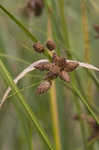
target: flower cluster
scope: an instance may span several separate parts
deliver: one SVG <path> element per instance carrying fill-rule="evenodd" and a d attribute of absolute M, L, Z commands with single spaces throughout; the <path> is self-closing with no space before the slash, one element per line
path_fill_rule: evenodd
<path fill-rule="evenodd" d="M 70 72 L 74 70 L 78 67 L 78 63 L 76 62 L 68 62 L 67 63 L 66 58 L 58 56 L 54 51 L 52 54 L 52 61 L 50 62 L 44 62 L 39 64 L 35 66 L 35 68 L 41 71 L 48 71 L 44 78 L 44 81 L 38 86 L 37 91 L 38 94 L 41 94 L 45 92 L 50 88 L 52 84 L 52 80 L 58 77 L 66 82 L 70 82 L 70 77 L 68 73 L 69 72 Z M 40 53 L 45 51 L 45 49 L 43 45 L 39 42 L 35 43 L 34 42 L 33 48 L 34 46 L 34 50 Z M 56 46 L 54 45 L 56 44 L 52 41 L 47 41 L 46 46 L 50 51 L 54 50 Z"/>

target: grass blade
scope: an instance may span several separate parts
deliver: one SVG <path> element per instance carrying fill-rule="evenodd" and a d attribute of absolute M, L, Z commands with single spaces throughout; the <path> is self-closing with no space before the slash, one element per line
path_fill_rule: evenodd
<path fill-rule="evenodd" d="M 11 78 L 10 74 L 9 73 L 5 67 L 2 61 L 0 59 L 0 64 L 1 70 L 6 79 L 6 80 L 10 85 L 12 89 L 12 91 L 17 93 L 17 97 L 20 102 L 23 106 L 29 117 L 32 121 L 32 122 L 35 126 L 42 138 L 50 150 L 54 150 L 53 146 L 51 145 L 49 140 L 45 132 L 45 130 L 44 132 L 42 128 L 41 128 L 39 123 L 31 109 L 30 109 L 28 105 L 24 99 L 24 98 L 20 92 L 19 91 L 17 87 Z"/>
<path fill-rule="evenodd" d="M 58 0 L 59 7 L 60 15 L 60 19 L 61 23 L 62 33 L 64 41 L 64 45 L 66 49 L 67 54 L 69 58 L 72 58 L 71 53 L 69 50 L 70 48 L 70 44 L 68 36 L 67 25 L 66 18 L 65 20 L 64 7 L 64 0 Z"/>
<path fill-rule="evenodd" d="M 96 120 L 97 124 L 99 124 L 99 121 L 97 117 L 89 105 L 85 99 L 81 94 L 79 90 L 77 89 L 73 83 L 72 82 L 72 87 L 76 95 L 80 98 L 82 102 L 86 107 L 95 120 Z"/>
<path fill-rule="evenodd" d="M 54 81 L 53 80 L 52 88 L 51 86 L 50 93 L 50 106 L 52 118 L 53 130 L 54 134 L 55 144 L 56 150 L 61 150 L 61 141 L 60 137 L 59 122 L 59 116 L 58 111 L 57 98 L 56 89 L 56 85 Z M 48 26 L 47 30 L 48 34 L 48 40 L 52 40 L 52 29 L 50 17 L 48 19 Z M 52 54 L 51 52 L 50 55 Z"/>

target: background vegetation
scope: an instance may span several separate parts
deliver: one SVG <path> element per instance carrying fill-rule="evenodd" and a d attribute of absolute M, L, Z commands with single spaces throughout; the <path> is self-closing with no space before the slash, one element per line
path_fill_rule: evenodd
<path fill-rule="evenodd" d="M 32 11 L 29 17 L 27 16 L 24 10 L 29 0 L 0 0 L 0 71 L 0 100 L 1 100 L 6 89 L 10 85 L 13 89 L 6 102 L 0 110 L 0 150 L 48 150 L 46 149 L 55 150 L 98 150 L 99 148 L 98 136 L 89 141 L 87 140 L 92 134 L 90 126 L 81 118 L 78 122 L 73 119 L 74 114 L 80 115 L 84 114 L 92 116 L 96 120 L 98 125 L 99 120 L 97 119 L 99 115 L 98 107 L 99 103 L 98 99 L 99 95 L 99 80 L 98 82 L 99 73 L 93 72 L 80 68 L 71 73 L 70 72 L 71 79 L 71 83 L 69 84 L 59 79 L 56 79 L 51 89 L 46 93 L 38 96 L 35 92 L 38 84 L 42 81 L 44 73 L 38 71 L 34 71 L 30 73 L 20 81 L 17 87 L 15 85 L 12 80 L 26 67 L 33 62 L 42 58 L 47 58 L 44 55 L 38 54 L 34 51 L 32 46 L 35 41 L 34 37 L 44 45 L 48 39 L 53 39 L 56 43 L 56 51 L 59 55 L 64 56 L 70 59 L 78 60 L 92 64 L 99 67 L 98 55 L 99 39 L 94 38 L 97 34 L 92 26 L 95 24 L 99 24 L 99 1 L 97 0 L 92 1 L 82 0 L 44 0 L 44 7 L 41 16 L 34 16 Z M 32 33 L 33 37 L 19 24 L 21 23 Z M 18 23 L 9 13 L 10 13 L 20 21 Z M 8 10 L 8 14 L 7 11 L 2 6 Z M 96 133 L 99 133 L 98 129 Z"/>

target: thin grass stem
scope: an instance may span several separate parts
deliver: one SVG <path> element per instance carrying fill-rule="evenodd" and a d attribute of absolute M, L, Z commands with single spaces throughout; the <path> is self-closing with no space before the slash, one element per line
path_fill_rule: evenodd
<path fill-rule="evenodd" d="M 52 119 L 53 125 L 53 130 L 54 134 L 55 144 L 56 150 L 61 150 L 61 142 L 60 135 L 59 124 L 59 120 L 58 115 L 59 117 L 58 112 L 57 103 L 56 88 L 54 80 L 51 88 L 50 91 L 50 106 Z M 47 26 L 48 34 L 48 40 L 52 40 L 52 30 L 51 25 L 50 18 L 48 18 L 48 28 Z M 50 54 L 51 56 L 51 53 Z"/>
<path fill-rule="evenodd" d="M 70 46 L 70 42 L 68 36 L 67 24 L 64 12 L 64 0 L 58 0 L 59 7 L 60 15 L 61 26 L 62 32 L 64 43 L 64 44 L 66 51 L 67 55 L 71 60 L 72 57 L 70 51 L 69 52 Z"/>
<path fill-rule="evenodd" d="M 60 138 L 59 123 L 58 115 L 57 104 L 56 91 L 55 82 L 53 82 L 53 85 L 50 90 L 50 104 L 52 117 L 53 125 L 54 136 L 55 140 L 56 150 L 61 150 L 61 142 Z"/>
<path fill-rule="evenodd" d="M 0 62 L 1 72 L 5 78 L 6 82 L 10 84 L 11 87 L 13 92 L 17 93 L 17 97 L 20 102 L 24 108 L 28 115 L 30 119 L 35 126 L 42 138 L 46 145 L 48 146 L 49 150 L 54 150 L 53 146 L 51 144 L 44 130 L 41 128 L 40 124 L 35 116 L 33 112 L 28 105 L 25 100 L 21 93 L 19 91 L 17 87 L 13 81 L 9 73 L 5 67 L 2 61 L 0 59 Z"/>
<path fill-rule="evenodd" d="M 70 58 L 72 58 L 72 55 L 70 51 L 70 44 L 68 32 L 67 28 L 67 24 L 64 12 L 64 0 L 58 0 L 59 5 L 60 15 L 61 23 L 63 36 L 65 48 L 66 48 L 67 56 Z M 87 149 L 86 141 L 85 140 L 84 127 L 83 120 L 81 120 L 80 124 L 80 128 L 83 140 L 84 147 Z M 75 104 L 78 112 L 82 111 L 79 109 L 81 109 L 80 104 L 81 103 L 77 102 Z M 75 79 L 74 74 L 72 78 L 74 82 L 74 77 Z M 74 95 L 75 99 L 76 99 L 76 98 Z"/>
<path fill-rule="evenodd" d="M 90 63 L 90 43 L 89 34 L 88 23 L 87 10 L 85 0 L 82 0 L 81 3 L 82 17 L 82 27 L 83 31 L 82 34 L 83 32 L 84 46 L 84 56 L 85 62 Z M 86 94 L 88 98 L 89 103 L 90 102 L 89 99 L 92 100 L 92 85 L 90 79 L 87 79 L 87 93 Z"/>

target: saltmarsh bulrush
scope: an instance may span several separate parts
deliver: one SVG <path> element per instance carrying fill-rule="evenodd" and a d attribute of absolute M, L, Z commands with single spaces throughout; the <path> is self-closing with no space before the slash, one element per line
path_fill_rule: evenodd
<path fill-rule="evenodd" d="M 16 84 L 30 72 L 36 69 L 40 70 L 41 71 L 47 71 L 43 79 L 43 82 L 38 86 L 37 91 L 38 94 L 41 94 L 45 92 L 50 88 L 52 84 L 52 80 L 56 79 L 58 77 L 66 82 L 70 82 L 70 77 L 68 73 L 75 70 L 76 68 L 81 67 L 86 68 L 92 70 L 98 71 L 99 73 L 99 68 L 95 67 L 94 65 L 82 62 L 80 62 L 76 60 L 71 60 L 67 59 L 64 57 L 58 56 L 54 49 L 50 51 L 51 55 L 50 57 L 47 50 L 49 50 L 46 44 L 46 48 L 39 42 L 37 42 L 33 44 L 34 49 L 36 52 L 44 54 L 46 56 L 48 56 L 49 60 L 47 59 L 41 59 L 34 62 L 27 67 L 13 80 L 15 84 Z M 8 87 L 8 88 L 5 92 L 0 104 L 0 108 L 1 108 L 5 101 L 8 95 L 11 90 L 11 87 Z M 42 87 L 45 85 L 45 86 L 43 89 Z M 38 48 L 39 46 L 39 50 Z M 45 82 L 46 81 L 48 82 Z"/>
<path fill-rule="evenodd" d="M 70 82 L 70 77 L 68 73 L 69 72 L 70 72 L 74 70 L 78 67 L 79 64 L 76 62 L 68 62 L 67 63 L 66 58 L 62 57 L 57 55 L 57 53 L 53 52 L 51 58 L 52 56 L 51 62 L 44 62 L 39 64 L 35 66 L 35 68 L 41 71 L 48 71 L 45 76 L 44 79 L 44 81 L 38 86 L 37 91 L 38 94 L 41 94 L 47 91 L 48 91 L 48 90 L 51 86 L 52 80 L 53 80 L 58 77 L 62 80 L 64 80 L 66 82 Z M 36 52 L 43 53 L 45 48 L 44 47 L 41 43 L 41 46 L 39 42 L 38 42 L 33 45 L 33 46 L 36 51 Z M 54 42 L 52 41 L 47 41 L 46 45 L 48 49 L 48 50 L 53 51 L 56 47 Z"/>

